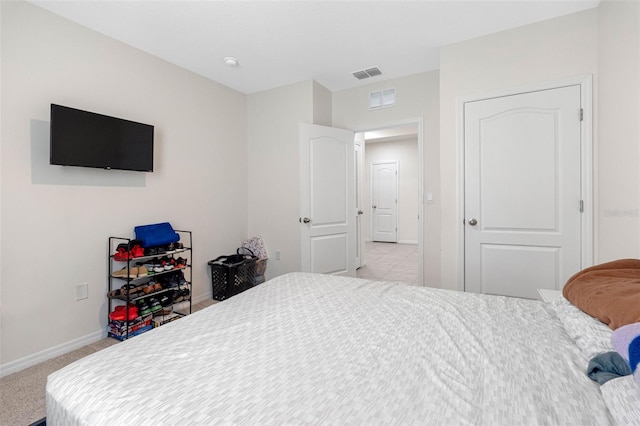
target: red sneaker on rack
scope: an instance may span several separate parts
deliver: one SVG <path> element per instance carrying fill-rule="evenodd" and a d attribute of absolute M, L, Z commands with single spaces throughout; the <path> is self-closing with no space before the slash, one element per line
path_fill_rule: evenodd
<path fill-rule="evenodd" d="M 117 247 L 117 251 L 114 255 L 114 260 L 117 261 L 126 261 L 133 258 L 131 252 L 127 249 L 127 245 L 125 244 L 121 244 Z"/>
<path fill-rule="evenodd" d="M 133 258 L 146 256 L 145 255 L 144 249 L 139 245 L 138 244 L 134 245 L 130 252 Z"/>
<path fill-rule="evenodd" d="M 138 317 L 138 309 L 136 305 L 129 304 L 128 309 L 123 305 L 116 306 L 113 311 L 109 315 L 109 319 L 116 321 L 124 321 L 128 319 L 130 321 Z"/>

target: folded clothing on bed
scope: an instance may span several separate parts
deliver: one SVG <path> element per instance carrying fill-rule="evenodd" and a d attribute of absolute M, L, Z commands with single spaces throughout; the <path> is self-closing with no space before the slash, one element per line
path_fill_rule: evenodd
<path fill-rule="evenodd" d="M 613 351 L 600 354 L 591 359 L 588 365 L 587 374 L 591 379 L 602 385 L 603 384 L 610 380 L 632 374 L 631 369 L 627 363 L 627 361 L 617 352 Z"/>
<path fill-rule="evenodd" d="M 581 310 L 605 323 L 613 330 L 625 325 L 640 322 L 640 259 L 622 259 L 598 265 L 582 270 L 570 278 L 564 287 L 563 292 L 564 297 L 570 301 Z"/>

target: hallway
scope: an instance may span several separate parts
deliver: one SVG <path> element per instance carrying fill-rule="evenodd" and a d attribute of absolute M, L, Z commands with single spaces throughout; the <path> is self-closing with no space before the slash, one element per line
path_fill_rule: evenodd
<path fill-rule="evenodd" d="M 357 270 L 356 275 L 359 278 L 383 281 L 396 281 L 414 285 L 421 285 L 418 282 L 418 245 L 376 242 L 365 242 L 364 259 L 363 266 Z"/>

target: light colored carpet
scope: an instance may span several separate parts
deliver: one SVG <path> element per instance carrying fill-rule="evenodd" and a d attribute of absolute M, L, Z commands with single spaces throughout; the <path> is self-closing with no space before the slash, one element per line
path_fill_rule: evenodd
<path fill-rule="evenodd" d="M 0 378 L 0 426 L 26 426 L 46 416 L 45 397 L 45 391 L 47 376 L 61 368 L 79 359 L 120 342 L 116 339 L 106 338 L 94 343 L 7 376 Z M 216 300 L 207 300 L 193 305 L 192 313 L 216 303 Z"/>

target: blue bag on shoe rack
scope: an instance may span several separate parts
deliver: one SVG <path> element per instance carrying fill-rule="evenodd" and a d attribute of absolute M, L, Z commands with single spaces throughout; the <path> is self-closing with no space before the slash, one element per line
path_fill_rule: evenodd
<path fill-rule="evenodd" d="M 142 240 L 142 247 L 146 248 L 151 247 L 167 245 L 174 242 L 178 242 L 180 240 L 180 236 L 175 232 L 170 223 L 165 222 L 156 224 L 137 226 L 134 229 L 136 239 Z"/>

